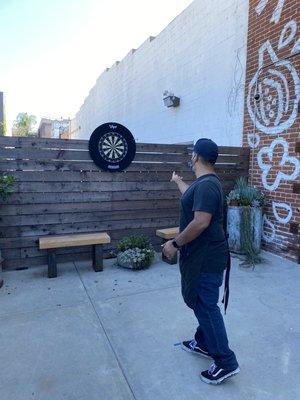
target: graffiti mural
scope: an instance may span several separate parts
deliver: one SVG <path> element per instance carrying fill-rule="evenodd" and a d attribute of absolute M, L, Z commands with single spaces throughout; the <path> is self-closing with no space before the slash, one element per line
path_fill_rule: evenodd
<path fill-rule="evenodd" d="M 272 15 L 270 22 L 278 23 L 281 17 L 281 16 L 285 2 L 285 0 L 278 0 L 278 3 Z M 270 0 L 260 0 L 256 8 L 256 13 L 259 15 L 261 15 L 265 9 L 269 1 Z"/>
<path fill-rule="evenodd" d="M 279 41 L 278 44 L 278 50 L 280 50 L 289 45 L 295 37 L 297 32 L 297 25 L 296 21 L 292 20 L 285 25 L 280 35 Z"/>
<path fill-rule="evenodd" d="M 262 229 L 262 236 L 265 241 L 269 243 L 272 243 L 276 237 L 276 232 L 275 225 L 268 219 L 266 215 L 263 216 Z"/>
<path fill-rule="evenodd" d="M 291 206 L 285 203 L 274 202 L 273 200 L 272 207 L 274 216 L 277 221 L 278 222 L 282 224 L 288 223 L 291 220 L 292 216 L 293 215 Z M 281 212 L 283 211 L 287 214 L 285 217 L 281 217 L 279 214 L 280 210 Z"/>
<path fill-rule="evenodd" d="M 299 33 L 296 19 L 290 19 L 278 32 L 277 44 L 272 34 L 272 43 L 269 37 L 263 36 L 264 40 L 258 48 L 258 65 L 257 70 L 251 78 L 249 83 L 246 104 L 249 116 L 255 129 L 247 133 L 247 141 L 255 156 L 260 170 L 260 177 L 262 185 L 267 192 L 273 192 L 279 189 L 282 184 L 296 180 L 300 173 L 300 163 L 299 158 L 290 155 L 288 141 L 284 136 L 287 130 L 294 125 L 297 118 L 300 101 L 300 82 L 299 73 L 295 67 L 293 55 L 300 54 L 300 40 L 297 36 Z M 278 200 L 274 200 L 270 202 L 271 212 L 263 216 L 263 239 L 269 244 L 276 240 L 276 227 L 280 228 L 280 224 L 288 224 L 293 217 L 293 211 L 292 204 Z M 269 22 L 273 24 L 279 24 L 284 10 L 289 10 L 285 0 L 272 1 L 266 0 L 257 0 L 255 7 L 256 19 L 268 12 L 272 13 Z M 278 55 L 283 49 L 291 55 L 283 58 Z M 274 136 L 270 143 L 265 139 Z"/>
<path fill-rule="evenodd" d="M 300 164 L 299 160 L 295 157 L 289 156 L 288 149 L 288 143 L 282 138 L 278 138 L 273 141 L 269 147 L 264 147 L 259 150 L 257 157 L 258 164 L 262 172 L 262 181 L 263 185 L 266 190 L 271 191 L 275 190 L 278 188 L 282 181 L 289 181 L 294 180 L 298 177 L 300 170 Z M 271 172 L 275 170 L 276 172 L 276 176 L 275 179 L 270 178 Z M 274 154 L 281 155 L 279 162 L 275 160 Z M 291 173 L 284 172 L 286 168 L 290 170 L 291 165 L 292 169 Z M 276 171 L 276 167 L 280 170 L 278 171 Z"/>
<path fill-rule="evenodd" d="M 249 147 L 252 148 L 257 148 L 259 145 L 260 141 L 260 137 L 258 133 L 254 132 L 255 133 L 250 133 L 247 135 L 247 139 Z"/>
<path fill-rule="evenodd" d="M 282 132 L 290 128 L 294 123 L 297 117 L 298 108 L 298 104 L 300 100 L 300 80 L 296 70 L 290 61 L 286 60 L 279 60 L 270 42 L 266 41 L 259 49 L 259 61 L 258 70 L 251 81 L 249 87 L 247 102 L 248 111 L 252 121 L 256 128 L 265 133 L 270 135 L 274 135 Z M 269 68 L 264 66 L 271 64 L 273 65 Z M 291 86 L 293 92 L 290 91 Z"/>

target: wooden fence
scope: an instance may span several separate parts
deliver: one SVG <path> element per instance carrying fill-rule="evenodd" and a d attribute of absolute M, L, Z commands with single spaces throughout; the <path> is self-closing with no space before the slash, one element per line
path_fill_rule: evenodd
<path fill-rule="evenodd" d="M 0 137 L 0 174 L 10 174 L 16 179 L 11 196 L 6 201 L 0 200 L 0 249 L 5 260 L 4 269 L 18 269 L 46 263 L 46 252 L 38 250 L 38 238 L 45 235 L 64 234 L 82 232 L 106 231 L 111 235 L 112 243 L 104 249 L 107 257 L 116 248 L 116 244 L 124 235 L 135 234 L 144 234 L 150 236 L 153 244 L 157 246 L 160 240 L 155 237 L 155 229 L 178 225 L 179 211 L 179 193 L 175 184 L 170 182 L 171 173 L 175 169 L 188 183 L 195 179 L 188 166 L 190 156 L 188 147 L 184 145 L 156 144 L 137 144 L 137 153 L 134 161 L 125 172 L 115 173 L 103 172 L 91 161 L 88 150 L 88 141 L 74 140 Z M 217 167 L 217 171 L 222 181 L 225 194 L 232 188 L 237 177 L 248 175 L 249 151 L 243 148 L 221 147 Z M 91 258 L 91 248 L 87 247 L 64 249 L 58 252 L 58 261 L 82 260 Z"/>

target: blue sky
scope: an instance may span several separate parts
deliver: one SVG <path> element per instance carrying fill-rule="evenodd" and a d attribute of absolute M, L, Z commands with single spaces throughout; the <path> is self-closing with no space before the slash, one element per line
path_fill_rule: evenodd
<path fill-rule="evenodd" d="M 111 66 L 115 61 L 123 58 L 131 48 L 136 48 L 151 35 L 156 35 L 176 16 L 190 4 L 192 0 L 31 0 L 0 0 L 0 90 L 5 92 L 7 121 L 9 128 L 18 112 L 28 112 L 40 118 L 44 116 L 56 118 L 65 117 L 73 117 L 78 110 L 97 78 L 105 68 Z"/>

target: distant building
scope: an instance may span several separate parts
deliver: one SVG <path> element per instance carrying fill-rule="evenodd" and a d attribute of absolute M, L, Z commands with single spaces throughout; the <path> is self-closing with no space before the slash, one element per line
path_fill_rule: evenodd
<path fill-rule="evenodd" d="M 17 129 L 13 127 L 11 133 L 12 131 L 12 136 L 15 137 L 19 137 L 20 135 Z M 28 137 L 37 137 L 38 135 L 39 134 L 35 131 L 29 133 L 25 136 Z"/>
<path fill-rule="evenodd" d="M 46 118 L 42 118 L 38 129 L 38 136 L 42 138 L 56 138 L 69 139 L 70 137 L 70 120 L 66 119 L 54 120 Z"/>
<path fill-rule="evenodd" d="M 51 138 L 52 136 L 52 122 L 50 119 L 42 118 L 38 129 L 38 137 L 45 138 Z"/>

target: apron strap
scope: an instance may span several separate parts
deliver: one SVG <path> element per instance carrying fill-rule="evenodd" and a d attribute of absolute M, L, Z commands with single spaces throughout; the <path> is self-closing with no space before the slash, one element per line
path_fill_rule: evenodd
<path fill-rule="evenodd" d="M 228 307 L 230 289 L 229 286 L 230 275 L 231 265 L 231 257 L 229 249 L 229 246 L 228 249 L 228 256 L 225 275 L 224 289 L 224 293 L 222 301 L 223 305 L 224 303 L 224 309 L 226 315 L 227 305 Z M 227 246 L 228 244 L 228 234 L 226 234 Z"/>
<path fill-rule="evenodd" d="M 225 214 L 224 209 L 223 207 L 223 221 L 224 226 L 223 227 L 225 231 L 225 235 L 227 244 L 228 252 L 228 256 L 225 275 L 224 290 L 224 292 L 222 302 L 224 304 L 224 308 L 225 314 L 228 306 L 230 289 L 229 288 L 230 273 L 231 267 L 231 258 L 228 241 L 229 235 L 226 231 L 227 219 L 227 209 Z M 219 191 L 221 197 L 223 200 L 223 193 L 218 185 L 216 185 Z M 220 183 L 220 178 L 216 175 L 214 175 L 217 179 Z"/>

